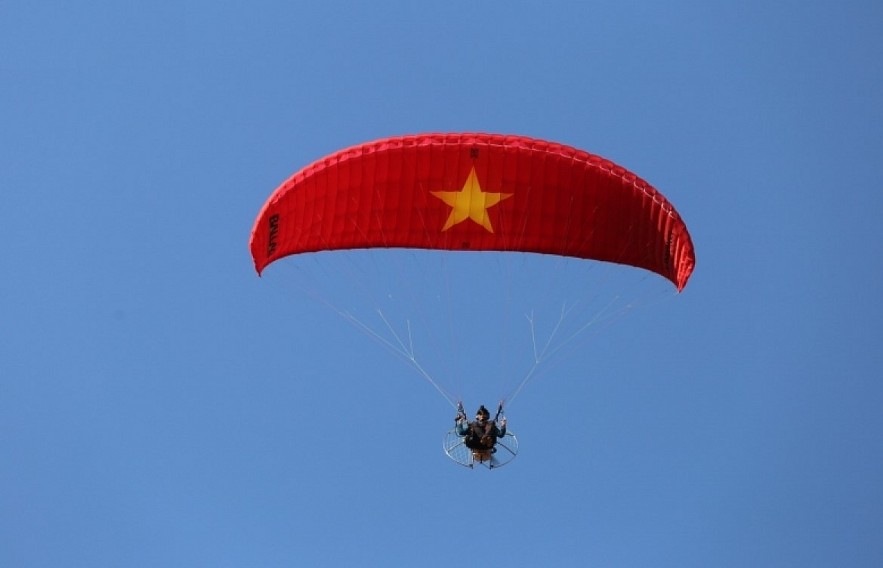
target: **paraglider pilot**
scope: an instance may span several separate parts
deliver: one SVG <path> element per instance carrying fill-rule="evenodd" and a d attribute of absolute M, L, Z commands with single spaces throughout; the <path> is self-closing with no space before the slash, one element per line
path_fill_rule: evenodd
<path fill-rule="evenodd" d="M 498 426 L 496 420 L 490 420 L 489 412 L 482 404 L 476 412 L 475 420 L 469 423 L 461 405 L 456 419 L 456 431 L 458 435 L 464 437 L 464 444 L 472 450 L 493 450 L 498 438 L 506 436 L 506 417 L 502 418 Z"/>

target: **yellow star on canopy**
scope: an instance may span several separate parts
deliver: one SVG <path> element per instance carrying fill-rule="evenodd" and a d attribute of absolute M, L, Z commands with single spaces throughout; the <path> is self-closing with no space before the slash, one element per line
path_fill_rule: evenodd
<path fill-rule="evenodd" d="M 489 232 L 494 233 L 493 228 L 487 213 L 487 209 L 512 196 L 512 193 L 490 193 L 482 191 L 474 168 L 473 166 L 463 187 L 460 191 L 434 191 L 429 192 L 453 208 L 442 230 L 446 231 L 453 226 L 469 219 L 482 226 Z"/>

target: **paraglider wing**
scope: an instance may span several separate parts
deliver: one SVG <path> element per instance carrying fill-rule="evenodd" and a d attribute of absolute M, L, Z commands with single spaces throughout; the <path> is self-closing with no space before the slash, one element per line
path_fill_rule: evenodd
<path fill-rule="evenodd" d="M 457 133 L 417 135 L 389 138 L 351 147 L 326 157 L 300 170 L 276 189 L 259 214 L 252 232 L 250 248 L 258 274 L 277 259 L 294 254 L 324 250 L 384 247 L 535 252 L 599 260 L 634 266 L 658 273 L 683 290 L 695 265 L 693 246 L 685 224 L 664 196 L 635 174 L 601 157 L 564 145 L 526 137 L 488 134 Z"/>

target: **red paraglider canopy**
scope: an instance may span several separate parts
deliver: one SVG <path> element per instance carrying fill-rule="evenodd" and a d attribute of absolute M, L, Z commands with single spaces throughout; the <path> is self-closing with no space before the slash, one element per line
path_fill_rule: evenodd
<path fill-rule="evenodd" d="M 683 290 L 695 266 L 694 246 L 683 220 L 664 196 L 635 174 L 601 157 L 568 146 L 527 137 L 472 133 L 451 133 L 393 137 L 359 145 L 332 154 L 300 170 L 276 189 L 257 217 L 249 245 L 259 275 L 268 264 L 287 255 L 324 250 L 389 247 L 459 250 L 519 251 L 563 255 L 630 265 L 658 273 Z"/>

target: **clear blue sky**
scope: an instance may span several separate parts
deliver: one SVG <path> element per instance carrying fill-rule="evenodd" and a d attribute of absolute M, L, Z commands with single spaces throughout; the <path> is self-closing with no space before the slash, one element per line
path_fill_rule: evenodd
<path fill-rule="evenodd" d="M 878 2 L 412 2 L 20 1 L 0 3 L 0 302 L 0 566 L 423 566 L 778 567 L 883 566 L 883 246 L 883 6 Z M 523 447 L 517 461 L 497 471 L 469 470 L 447 461 L 439 446 L 453 415 L 445 400 L 411 369 L 308 297 L 285 292 L 284 271 L 257 278 L 246 247 L 252 221 L 270 192 L 296 169 L 341 147 L 391 135 L 430 131 L 480 131 L 523 134 L 574 145 L 621 163 L 660 188 L 686 219 L 696 245 L 698 268 L 684 293 L 632 313 L 586 341 L 522 391 L 508 415 Z"/>

